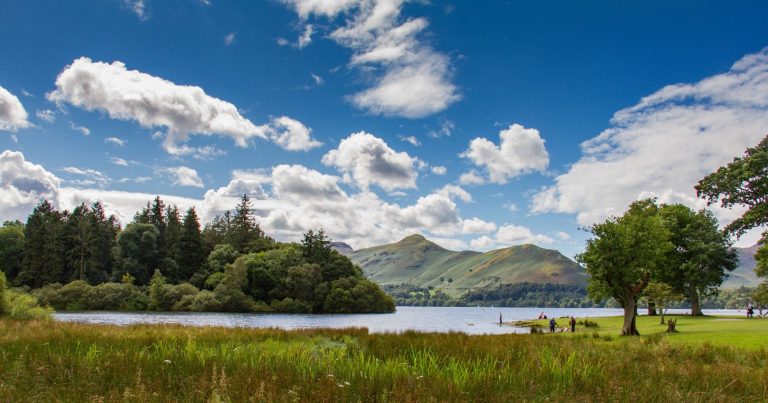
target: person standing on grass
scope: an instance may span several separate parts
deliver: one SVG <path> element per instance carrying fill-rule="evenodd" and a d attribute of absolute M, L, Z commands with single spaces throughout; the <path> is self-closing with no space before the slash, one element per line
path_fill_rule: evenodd
<path fill-rule="evenodd" d="M 554 317 L 549 321 L 550 332 L 553 333 L 555 333 L 555 331 L 557 324 Z"/>
<path fill-rule="evenodd" d="M 753 318 L 754 310 L 753 305 L 750 303 L 749 302 L 747 309 L 747 318 Z"/>
<path fill-rule="evenodd" d="M 571 331 L 572 333 L 575 332 L 576 327 L 576 323 L 577 323 L 574 317 L 572 316 L 571 315 L 569 322 L 569 323 L 571 327 Z"/>

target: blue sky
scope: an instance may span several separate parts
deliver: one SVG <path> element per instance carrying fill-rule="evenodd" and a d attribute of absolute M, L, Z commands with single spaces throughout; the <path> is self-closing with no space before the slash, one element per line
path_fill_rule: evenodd
<path fill-rule="evenodd" d="M 632 200 L 648 196 L 701 208 L 692 188 L 699 178 L 758 142 L 768 131 L 768 3 L 756 1 L 716 2 L 505 2 L 366 0 L 203 1 L 196 0 L 3 1 L 0 8 L 0 219 L 23 219 L 42 196 L 67 209 L 83 201 L 101 200 L 125 222 L 152 195 L 159 194 L 183 208 L 196 206 L 205 219 L 233 206 L 238 193 L 252 194 L 263 228 L 278 239 L 295 240 L 305 229 L 324 227 L 333 237 L 357 248 L 395 240 L 417 231 L 452 249 L 486 250 L 526 242 L 560 250 L 570 257 L 582 248 L 586 234 L 577 229 L 619 213 Z M 728 223 L 740 212 L 713 208 L 721 222 Z M 756 236 L 749 233 L 739 244 L 752 244 Z"/>

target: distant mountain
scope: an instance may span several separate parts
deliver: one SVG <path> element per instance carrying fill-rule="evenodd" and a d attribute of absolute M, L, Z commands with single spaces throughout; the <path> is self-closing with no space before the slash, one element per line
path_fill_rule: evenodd
<path fill-rule="evenodd" d="M 754 269 L 756 265 L 754 256 L 758 248 L 757 244 L 747 248 L 736 248 L 739 254 L 739 265 L 737 269 L 730 273 L 724 282 L 722 288 L 725 289 L 731 289 L 738 288 L 742 286 L 751 287 L 755 287 L 763 281 L 755 275 Z"/>
<path fill-rule="evenodd" d="M 353 248 L 349 245 L 343 242 L 331 242 L 329 246 L 345 256 L 349 256 L 350 255 L 354 252 Z"/>
<path fill-rule="evenodd" d="M 450 295 L 457 295 L 468 291 L 502 284 L 531 283 L 551 283 L 584 286 L 588 277 L 578 264 L 555 250 L 544 249 L 534 245 L 526 244 L 482 253 L 470 251 L 454 252 L 441 247 L 420 235 L 411 235 L 398 242 L 354 251 L 346 255 L 354 262 L 362 267 L 366 276 L 381 285 L 395 285 L 406 283 L 421 287 L 432 286 Z"/>

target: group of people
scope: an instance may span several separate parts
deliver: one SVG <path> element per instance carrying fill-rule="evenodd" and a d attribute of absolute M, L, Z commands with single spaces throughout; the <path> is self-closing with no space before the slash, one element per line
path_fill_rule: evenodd
<path fill-rule="evenodd" d="M 549 320 L 549 325 L 550 331 L 551 333 L 555 333 L 558 325 L 554 317 Z M 575 332 L 577 322 L 574 316 L 570 316 L 568 323 L 570 326 L 571 332 Z M 543 312 L 539 315 L 539 319 L 547 319 L 547 317 Z"/>

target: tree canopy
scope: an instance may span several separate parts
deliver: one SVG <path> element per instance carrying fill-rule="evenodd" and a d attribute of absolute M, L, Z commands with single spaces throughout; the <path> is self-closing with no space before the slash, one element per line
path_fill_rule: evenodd
<path fill-rule="evenodd" d="M 588 293 L 595 301 L 613 297 L 624 309 L 624 322 L 621 335 L 640 335 L 636 327 L 637 303 L 645 288 L 663 267 L 666 257 L 673 247 L 670 238 L 669 230 L 658 213 L 659 208 L 652 198 L 632 203 L 626 213 L 620 217 L 612 217 L 602 223 L 595 224 L 588 229 L 594 237 L 588 240 L 585 251 L 577 256 L 577 261 L 584 265 L 589 274 Z"/>

